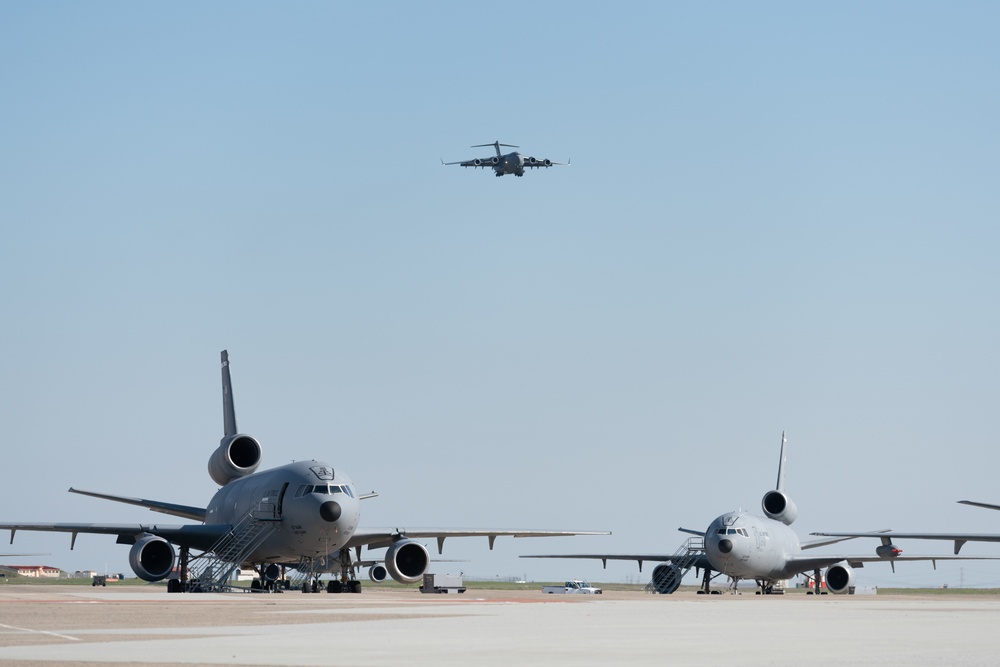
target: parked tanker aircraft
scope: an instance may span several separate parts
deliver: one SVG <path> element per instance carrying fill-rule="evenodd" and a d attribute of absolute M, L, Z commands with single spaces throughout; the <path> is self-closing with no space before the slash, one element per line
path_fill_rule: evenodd
<path fill-rule="evenodd" d="M 294 568 L 312 577 L 325 572 L 339 573 L 339 580 L 328 582 L 328 592 L 360 592 L 357 569 L 368 566 L 370 579 L 381 582 L 387 575 L 402 583 L 418 583 L 432 562 L 426 546 L 415 540 L 435 538 L 440 554 L 446 537 L 487 536 L 491 550 L 497 536 L 530 537 L 610 534 L 605 532 L 530 530 L 373 529 L 360 527 L 361 501 L 378 494 L 361 494 L 343 470 L 319 461 L 300 461 L 258 472 L 263 449 L 257 439 L 237 430 L 227 350 L 221 352 L 222 372 L 224 436 L 207 464 L 210 476 L 221 487 L 204 508 L 145 499 L 104 494 L 70 488 L 70 492 L 133 505 L 196 522 L 179 525 L 152 523 L 122 524 L 82 523 L 0 523 L 0 529 L 10 529 L 12 543 L 17 530 L 70 532 L 72 549 L 79 533 L 116 535 L 118 543 L 131 545 L 129 560 L 135 575 L 149 582 L 166 579 L 173 574 L 179 548 L 180 577 L 170 580 L 169 591 L 205 589 L 202 584 L 222 571 L 224 576 L 240 565 L 252 565 L 261 577 L 254 585 L 269 588 L 284 575 L 286 568 Z M 370 550 L 386 548 L 385 556 L 376 560 L 361 558 L 362 546 Z M 200 577 L 189 582 L 188 567 Z M 198 562 L 211 564 L 196 568 Z M 202 553 L 191 556 L 191 549 Z"/>
<path fill-rule="evenodd" d="M 857 537 L 874 537 L 882 539 L 884 545 L 886 539 L 896 538 L 905 539 L 945 540 L 954 542 L 954 552 L 957 556 L 966 542 L 1000 542 L 1000 534 L 996 533 L 929 533 L 894 531 L 895 530 L 882 533 L 864 532 L 850 532 L 836 533 L 818 532 L 810 534 L 818 536 L 840 536 L 852 538 Z M 981 502 L 962 500 L 957 503 L 994 510 L 1000 510 L 1000 506 Z"/>
<path fill-rule="evenodd" d="M 797 516 L 797 507 L 784 491 L 784 475 L 786 440 L 784 432 L 782 438 L 776 488 L 764 495 L 762 502 L 764 517 L 741 511 L 729 512 L 715 518 L 704 532 L 685 528 L 678 530 L 698 536 L 690 539 L 674 554 L 592 554 L 526 555 L 521 558 L 570 558 L 603 560 L 605 568 L 608 560 L 637 561 L 641 570 L 643 561 L 659 562 L 652 574 L 652 583 L 658 592 L 668 594 L 677 590 L 685 573 L 692 568 L 703 572 L 701 592 L 710 593 L 710 581 L 720 574 L 729 576 L 733 592 L 741 579 L 754 579 L 764 594 L 773 592 L 775 583 L 802 574 L 820 582 L 821 569 L 826 568 L 827 590 L 837 594 L 849 592 L 855 585 L 854 568 L 863 567 L 864 563 L 877 561 L 952 560 L 954 556 L 901 556 L 902 551 L 889 541 L 876 549 L 876 556 L 839 554 L 805 555 L 802 551 L 828 545 L 852 538 L 848 536 L 801 542 L 790 526 Z"/>
<path fill-rule="evenodd" d="M 490 144 L 476 145 L 471 147 L 484 147 L 491 146 L 495 147 L 496 156 L 446 163 L 442 160 L 442 165 L 451 165 L 458 164 L 464 167 L 485 168 L 492 168 L 495 172 L 495 176 L 500 177 L 506 174 L 513 174 L 518 177 L 523 177 L 525 168 L 547 168 L 552 166 L 565 164 L 547 159 L 540 159 L 530 156 L 526 156 L 516 151 L 506 154 L 502 154 L 500 146 L 518 148 L 518 146 L 503 144 L 497 141 Z"/>

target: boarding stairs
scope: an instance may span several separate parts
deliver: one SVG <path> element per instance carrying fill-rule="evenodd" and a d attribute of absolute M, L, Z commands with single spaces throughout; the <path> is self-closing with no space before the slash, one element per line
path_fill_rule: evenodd
<path fill-rule="evenodd" d="M 705 553 L 704 536 L 694 536 L 685 541 L 671 557 L 668 563 L 661 564 L 654 568 L 651 581 L 646 587 L 646 591 L 651 593 L 670 594 L 676 591 L 679 587 L 683 578 L 694 565 L 698 558 Z"/>
<path fill-rule="evenodd" d="M 189 567 L 189 590 L 201 592 L 225 592 L 233 589 L 229 584 L 233 574 L 250 555 L 277 529 L 280 519 L 258 510 L 249 513 L 207 551 L 191 560 Z"/>

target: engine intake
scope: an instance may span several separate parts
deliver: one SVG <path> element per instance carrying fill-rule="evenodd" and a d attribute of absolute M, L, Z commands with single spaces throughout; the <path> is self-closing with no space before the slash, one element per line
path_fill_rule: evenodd
<path fill-rule="evenodd" d="M 173 548 L 167 540 L 156 536 L 147 534 L 136 541 L 129 552 L 129 564 L 138 577 L 148 582 L 153 582 L 161 580 L 168 576 L 172 571 L 175 558 L 175 553 Z"/>
<path fill-rule="evenodd" d="M 671 594 L 677 590 L 681 584 L 682 574 L 676 565 L 672 563 L 661 563 L 655 567 L 652 573 L 652 584 L 657 593 L 662 594 Z"/>
<path fill-rule="evenodd" d="M 381 582 L 385 580 L 388 575 L 387 569 L 383 565 L 375 564 L 369 570 L 369 578 L 374 582 Z"/>
<path fill-rule="evenodd" d="M 253 473 L 260 466 L 262 446 L 252 437 L 244 434 L 237 434 L 223 440 L 209 459 L 208 468 L 209 474 L 216 483 L 223 486 L 234 480 Z"/>
<path fill-rule="evenodd" d="M 834 594 L 841 594 L 852 593 L 855 588 L 855 578 L 853 569 L 845 564 L 837 564 L 828 568 L 826 572 L 827 589 Z"/>
<path fill-rule="evenodd" d="M 395 581 L 406 584 L 411 584 L 422 580 L 423 575 L 429 567 L 430 559 L 428 551 L 422 544 L 406 539 L 401 539 L 388 548 L 385 558 L 385 568 Z"/>
<path fill-rule="evenodd" d="M 776 490 L 772 490 L 765 494 L 762 500 L 762 509 L 767 517 L 781 522 L 787 525 L 791 525 L 797 517 L 797 508 L 793 501 L 784 493 Z"/>

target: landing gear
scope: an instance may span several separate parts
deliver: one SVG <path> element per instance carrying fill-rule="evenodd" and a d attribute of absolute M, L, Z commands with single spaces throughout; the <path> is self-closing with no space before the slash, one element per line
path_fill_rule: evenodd
<path fill-rule="evenodd" d="M 822 583 L 821 571 L 816 569 L 811 577 L 807 574 L 803 573 L 807 580 L 811 580 L 813 584 L 812 590 L 807 591 L 807 595 L 824 595 L 828 593 L 820 588 Z"/>
<path fill-rule="evenodd" d="M 702 583 L 700 588 L 697 592 L 697 594 L 717 594 L 721 591 L 712 591 L 710 588 L 710 583 L 713 578 L 711 570 L 706 568 L 702 577 Z"/>

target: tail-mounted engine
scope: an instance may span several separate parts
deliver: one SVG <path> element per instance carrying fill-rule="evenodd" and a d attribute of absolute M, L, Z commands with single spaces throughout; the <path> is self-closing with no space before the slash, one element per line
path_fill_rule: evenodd
<path fill-rule="evenodd" d="M 385 561 L 385 567 L 389 574 L 397 582 L 407 584 L 419 582 L 429 567 L 430 559 L 428 551 L 422 544 L 406 539 L 401 539 L 390 546 L 386 552 Z"/>
<path fill-rule="evenodd" d="M 781 522 L 787 525 L 791 525 L 797 517 L 797 508 L 793 501 L 782 491 L 772 490 L 765 494 L 762 500 L 762 510 L 767 517 Z"/>
<path fill-rule="evenodd" d="M 175 558 L 175 553 L 173 548 L 167 540 L 156 536 L 147 534 L 136 541 L 129 552 L 129 564 L 138 577 L 148 582 L 153 582 L 161 580 L 168 576 L 172 571 Z"/>
<path fill-rule="evenodd" d="M 261 446 L 253 437 L 243 434 L 237 434 L 223 439 L 219 446 L 209 459 L 208 466 L 209 474 L 216 483 L 223 486 L 232 481 L 255 472 L 261 461 Z"/>
<path fill-rule="evenodd" d="M 827 569 L 826 574 L 827 590 L 835 594 L 842 594 L 851 593 L 855 587 L 855 578 L 853 569 L 845 564 L 836 564 Z"/>

